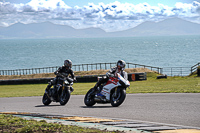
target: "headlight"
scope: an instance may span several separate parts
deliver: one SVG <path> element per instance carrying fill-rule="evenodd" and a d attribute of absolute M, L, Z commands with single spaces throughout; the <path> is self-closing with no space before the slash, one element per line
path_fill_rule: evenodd
<path fill-rule="evenodd" d="M 65 79 L 65 84 L 69 84 L 70 83 L 66 80 Z"/>

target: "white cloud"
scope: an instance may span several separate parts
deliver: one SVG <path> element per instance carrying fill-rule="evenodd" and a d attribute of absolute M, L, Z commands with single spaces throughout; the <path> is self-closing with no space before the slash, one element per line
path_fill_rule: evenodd
<path fill-rule="evenodd" d="M 65 4 L 62 0 L 33 0 L 30 2 L 26 4 L 34 8 L 36 11 L 40 9 L 47 9 L 52 10 L 58 8 L 66 8 L 64 9 L 71 8 Z"/>
<path fill-rule="evenodd" d="M 99 27 L 107 31 L 125 30 L 126 29 L 131 28 L 137 25 L 142 22 L 147 21 L 159 21 L 169 17 L 177 17 L 193 21 L 200 24 L 200 2 L 194 1 L 189 4 L 179 2 L 174 5 L 174 7 L 170 7 L 166 5 L 160 4 L 157 6 L 152 6 L 147 3 L 141 3 L 136 5 L 129 3 L 124 3 L 116 2 L 108 4 L 100 3 L 97 5 L 90 3 L 86 6 L 82 7 L 74 6 L 76 7 L 70 7 L 61 0 L 33 0 L 26 4 L 14 4 L 7 2 L 0 2 L 0 26 L 8 26 L 15 23 L 19 22 L 27 24 L 28 23 L 34 23 L 46 21 L 50 21 L 54 23 L 59 24 L 69 25 L 76 28 Z"/>

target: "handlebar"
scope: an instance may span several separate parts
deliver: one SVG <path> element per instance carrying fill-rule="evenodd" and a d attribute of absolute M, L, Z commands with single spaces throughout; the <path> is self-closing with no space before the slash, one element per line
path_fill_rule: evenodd
<path fill-rule="evenodd" d="M 62 73 L 55 73 L 55 75 L 59 76 L 64 80 L 66 80 L 71 83 L 72 82 L 76 82 L 77 81 L 75 77 L 74 79 L 68 77 L 67 78 L 68 74 Z"/>

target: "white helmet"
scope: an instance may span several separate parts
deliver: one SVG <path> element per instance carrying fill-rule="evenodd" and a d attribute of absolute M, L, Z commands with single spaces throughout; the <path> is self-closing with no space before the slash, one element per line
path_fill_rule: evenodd
<path fill-rule="evenodd" d="M 118 60 L 117 65 L 117 66 L 120 70 L 124 70 L 126 66 L 126 65 L 125 61 L 121 60 Z"/>

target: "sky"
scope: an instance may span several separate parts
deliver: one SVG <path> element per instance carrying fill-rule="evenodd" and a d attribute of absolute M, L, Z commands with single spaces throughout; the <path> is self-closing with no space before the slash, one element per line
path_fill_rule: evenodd
<path fill-rule="evenodd" d="M 55 24 L 66 25 L 70 26 L 76 29 L 81 29 L 85 28 L 94 27 L 100 28 L 108 32 L 120 31 L 132 28 L 146 21 L 151 21 L 158 22 L 168 18 L 177 17 L 189 21 L 200 24 L 200 0 L 136 0 L 75 0 L 0 0 L 0 26 L 6 27 L 16 23 L 22 23 L 27 24 L 32 23 L 51 22 Z"/>

